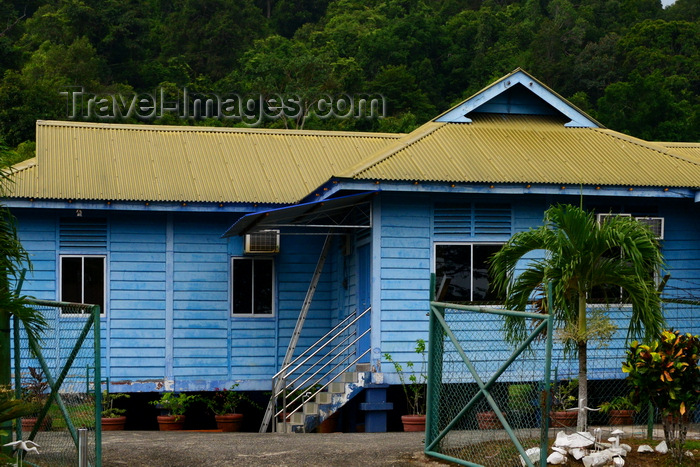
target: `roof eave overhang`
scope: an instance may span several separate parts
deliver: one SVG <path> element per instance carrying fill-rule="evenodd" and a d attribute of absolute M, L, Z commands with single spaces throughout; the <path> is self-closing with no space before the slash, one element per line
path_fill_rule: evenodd
<path fill-rule="evenodd" d="M 241 236 L 252 232 L 269 229 L 277 229 L 283 227 L 297 227 L 303 229 L 321 229 L 325 232 L 371 227 L 371 218 L 367 215 L 368 223 L 360 223 L 354 222 L 350 215 L 355 208 L 362 205 L 369 205 L 370 200 L 377 192 L 368 190 L 367 192 L 328 199 L 317 200 L 285 207 L 247 214 L 239 219 L 224 233 L 221 237 Z"/>
<path fill-rule="evenodd" d="M 370 191 L 385 192 L 449 193 L 460 194 L 550 195 L 607 196 L 646 198 L 672 198 L 693 199 L 700 203 L 700 193 L 696 187 L 679 187 L 641 186 L 582 184 L 524 183 L 505 183 L 397 180 L 362 180 L 334 178 L 329 181 L 307 196 L 306 200 L 319 199 L 336 196 L 341 193 Z"/>

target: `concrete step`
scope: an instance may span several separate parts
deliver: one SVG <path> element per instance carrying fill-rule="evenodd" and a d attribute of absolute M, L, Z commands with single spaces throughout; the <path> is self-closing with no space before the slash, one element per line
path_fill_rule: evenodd
<path fill-rule="evenodd" d="M 318 414 L 318 403 L 310 401 L 304 403 L 303 408 L 303 413 L 306 414 L 312 414 L 314 415 Z"/>
<path fill-rule="evenodd" d="M 277 433 L 299 433 L 303 432 L 303 425 L 299 424 L 295 424 L 287 422 L 277 422 Z"/>
<path fill-rule="evenodd" d="M 302 411 L 298 411 L 294 413 L 289 418 L 289 422 L 293 425 L 303 425 L 305 421 L 306 417 L 306 416 Z"/>
<path fill-rule="evenodd" d="M 346 383 L 340 382 L 334 382 L 330 384 L 328 388 L 330 393 L 344 393 L 346 389 Z"/>
<path fill-rule="evenodd" d="M 325 390 L 324 391 L 317 394 L 315 398 L 316 399 L 316 403 L 320 405 L 333 403 L 332 402 L 332 393 L 330 393 Z"/>
<path fill-rule="evenodd" d="M 340 375 L 340 376 L 336 381 L 336 382 L 347 383 L 354 383 L 358 382 L 358 373 L 356 372 L 347 372 Z"/>

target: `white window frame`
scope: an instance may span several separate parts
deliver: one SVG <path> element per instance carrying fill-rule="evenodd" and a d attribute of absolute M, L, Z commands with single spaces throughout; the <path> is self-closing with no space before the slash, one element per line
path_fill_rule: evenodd
<path fill-rule="evenodd" d="M 474 268 L 474 246 L 503 246 L 506 242 L 489 241 L 481 242 L 467 241 L 469 242 L 461 241 L 440 241 L 433 243 L 433 254 L 431 267 L 433 273 L 437 273 L 437 250 L 438 246 L 444 245 L 467 246 L 471 246 L 470 283 L 470 302 L 478 303 L 481 301 L 474 301 L 474 273 L 473 275 Z M 441 278 L 436 275 L 436 287 L 439 287 Z M 489 287 L 492 285 L 489 282 Z"/>
<path fill-rule="evenodd" d="M 59 301 L 63 302 L 66 301 L 63 296 L 63 260 L 66 258 L 82 258 L 82 263 L 81 278 L 82 282 L 81 287 L 81 303 L 84 303 L 85 289 L 84 279 L 85 275 L 84 270 L 84 258 L 100 258 L 103 260 L 102 269 L 102 305 L 100 311 L 101 316 L 106 315 L 107 301 L 107 256 L 104 254 L 60 254 L 58 259 L 59 279 L 58 287 Z M 76 313 L 67 313 L 62 310 L 62 315 L 74 316 L 79 315 Z"/>
<path fill-rule="evenodd" d="M 231 312 L 231 316 L 235 318 L 247 318 L 262 319 L 275 317 L 277 312 L 277 302 L 276 298 L 277 294 L 277 287 L 276 266 L 274 258 L 269 256 L 259 256 L 231 256 L 229 263 L 229 299 Z M 271 313 L 264 314 L 254 312 L 254 304 L 251 299 L 251 303 L 253 308 L 250 313 L 236 313 L 234 309 L 234 302 L 233 297 L 235 285 L 233 276 L 234 270 L 234 260 L 256 261 L 269 261 L 272 267 L 271 290 Z M 253 279 L 251 287 L 254 287 L 255 283 Z"/>
<path fill-rule="evenodd" d="M 664 240 L 665 218 L 661 216 L 634 216 L 628 213 L 613 212 L 611 213 L 599 213 L 596 215 L 596 219 L 599 224 L 605 221 L 605 219 L 612 217 L 628 217 L 637 220 L 644 220 L 657 219 L 661 221 L 660 235 L 656 236 L 657 240 Z M 628 301 L 622 301 L 624 291 L 621 287 L 619 295 L 620 301 L 616 302 L 611 302 L 601 301 L 597 298 L 591 297 L 587 297 L 587 303 L 591 305 L 603 305 L 626 306 L 632 306 Z M 658 285 L 661 279 L 660 275 L 660 271 L 656 270 L 653 273 L 654 282 Z"/>

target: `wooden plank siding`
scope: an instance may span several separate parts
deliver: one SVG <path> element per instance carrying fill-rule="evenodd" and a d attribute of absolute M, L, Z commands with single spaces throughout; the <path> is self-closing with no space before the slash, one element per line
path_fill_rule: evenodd
<path fill-rule="evenodd" d="M 558 197 L 537 195 L 513 198 L 454 195 L 435 197 L 417 194 L 409 198 L 383 194 L 381 209 L 381 335 L 381 353 L 389 352 L 395 360 L 404 364 L 409 361 L 417 362 L 418 358 L 413 350 L 417 338 L 427 338 L 428 276 L 434 269 L 433 246 L 435 242 L 505 242 L 511 235 L 495 234 L 479 234 L 477 229 L 464 234 L 456 233 L 436 233 L 431 227 L 435 221 L 432 208 L 435 204 L 454 203 L 458 205 L 473 203 L 510 203 L 512 211 L 512 234 L 542 225 L 543 212 L 553 203 L 578 203 L 572 196 Z M 668 287 L 693 289 L 697 298 L 700 273 L 700 218 L 697 207 L 690 199 L 686 202 L 654 200 L 653 205 L 646 200 L 632 200 L 623 208 L 632 212 L 650 210 L 665 218 L 665 239 L 661 245 L 672 276 Z M 629 306 L 612 306 L 606 311 L 619 329 L 605 348 L 591 343 L 589 350 L 590 379 L 623 378 L 620 367 L 626 348 L 626 333 L 630 310 Z M 475 360 L 484 361 L 493 356 L 495 351 L 501 351 L 506 358 L 510 351 L 505 343 L 501 349 L 494 349 L 493 343 L 502 340 L 499 318 L 488 318 L 476 323 L 484 327 L 482 332 L 474 331 L 466 335 Z M 700 333 L 700 316 L 693 316 L 689 308 L 667 307 L 666 316 L 669 325 L 695 334 Z M 562 376 L 575 376 L 577 372 L 577 361 L 563 358 L 562 345 L 555 345 L 556 360 L 553 364 Z M 395 384 L 399 381 L 391 368 L 384 363 L 382 370 L 386 373 L 386 381 Z M 517 365 L 503 376 L 504 380 L 516 380 L 520 370 Z M 609 198 L 597 200 L 585 200 L 599 204 L 621 204 L 619 199 Z"/>
<path fill-rule="evenodd" d="M 319 257 L 324 236 L 281 235 L 281 252 L 275 256 L 275 315 L 268 317 L 231 316 L 230 281 L 231 257 L 243 256 L 243 238 L 221 239 L 221 235 L 231 224 L 232 214 L 210 213 L 115 211 L 88 211 L 83 215 L 107 218 L 107 245 L 89 249 L 63 248 L 59 245 L 60 217 L 75 215 L 75 210 L 16 209 L 21 240 L 33 260 L 33 270 L 28 274 L 22 293 L 42 299 L 58 299 L 60 254 L 104 254 L 107 259 L 107 308 L 101 325 L 104 376 L 124 384 L 117 389 L 125 391 L 178 390 L 206 390 L 237 382 L 246 390 L 270 390 L 270 378 L 279 368 Z M 578 203 L 578 197 L 534 194 L 526 196 L 383 192 L 377 199 L 373 230 L 335 237 L 298 346 L 297 354 L 358 306 L 358 246 L 371 240 L 374 359 L 389 351 L 398 362 L 416 361 L 415 340 L 427 337 L 428 320 L 429 276 L 434 269 L 434 242 L 503 242 L 516 232 L 541 225 L 544 209 L 556 202 Z M 616 206 L 637 212 L 648 211 L 665 219 L 664 253 L 672 276 L 666 290 L 692 289 L 697 297 L 700 273 L 700 208 L 691 201 L 644 199 L 623 201 L 614 197 L 586 198 L 583 204 Z M 591 379 L 615 377 L 625 345 L 624 323 L 629 311 L 623 307 L 610 313 L 622 328 L 606 349 L 590 350 Z M 489 222 L 480 226 L 474 217 L 468 234 L 434 229 L 436 204 L 464 203 Z M 670 326 L 700 334 L 700 318 L 686 308 L 674 307 L 667 317 Z M 475 349 L 499 339 L 500 332 L 490 324 L 488 338 L 472 337 Z M 557 362 L 561 374 L 574 371 L 576 362 Z M 398 383 L 396 376 L 385 363 L 386 382 Z M 510 231 L 503 230 L 507 220 L 503 205 L 510 205 Z M 489 214 L 489 204 L 499 205 Z"/>
<path fill-rule="evenodd" d="M 109 347 L 103 349 L 103 354 L 108 360 L 104 376 L 115 382 L 126 380 L 163 380 L 165 363 L 165 325 L 166 287 L 165 214 L 130 213 L 130 215 L 115 213 L 109 217 L 109 240 L 107 293 L 108 303 L 105 320 L 108 330 L 104 335 L 109 341 Z"/>
<path fill-rule="evenodd" d="M 381 235 L 380 253 L 381 257 L 380 285 L 381 314 L 380 323 L 381 329 L 372 331 L 381 333 L 381 354 L 388 352 L 398 362 L 416 361 L 415 342 L 418 338 L 427 339 L 429 290 L 430 279 L 432 205 L 428 196 L 405 196 L 384 194 L 381 201 L 381 225 L 374 225 L 375 229 L 379 228 Z M 387 381 L 394 384 L 398 382 L 394 370 L 384 363 L 381 370 L 387 373 Z"/>
<path fill-rule="evenodd" d="M 168 389 L 185 390 L 205 390 L 241 382 L 240 389 L 269 390 L 271 377 L 277 370 L 286 349 L 322 247 L 323 236 L 283 236 L 281 252 L 274 256 L 276 281 L 275 314 L 270 317 L 249 317 L 231 316 L 230 293 L 231 257 L 243 256 L 243 238 L 222 239 L 221 235 L 231 223 L 230 215 L 199 214 L 195 213 L 92 212 L 88 215 L 107 217 L 108 239 L 107 248 L 86 250 L 79 248 L 61 249 L 57 243 L 60 213 L 34 210 L 18 210 L 20 237 L 33 262 L 33 270 L 27 277 L 23 291 L 27 295 L 50 300 L 58 300 L 58 259 L 60 254 L 99 254 L 107 257 L 106 312 L 102 321 L 103 376 L 117 385 L 112 389 L 130 392 Z M 299 352 L 323 335 L 351 306 L 352 295 L 342 284 L 341 276 L 348 275 L 349 289 L 354 290 L 354 272 L 343 268 L 352 267 L 353 262 L 340 267 L 341 243 L 336 239 L 324 269 L 298 348 Z"/>

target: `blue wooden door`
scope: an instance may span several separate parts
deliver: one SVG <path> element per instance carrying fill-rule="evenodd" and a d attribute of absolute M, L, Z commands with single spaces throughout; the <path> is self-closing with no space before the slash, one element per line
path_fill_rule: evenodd
<path fill-rule="evenodd" d="M 358 313 L 361 313 L 369 307 L 371 303 L 371 266 L 370 245 L 366 244 L 358 247 Z M 361 318 L 358 322 L 358 336 L 370 328 L 371 318 L 371 312 Z M 371 337 L 369 333 L 358 341 L 358 355 L 371 347 Z M 359 361 L 362 363 L 369 363 L 371 354 L 370 352 Z"/>

